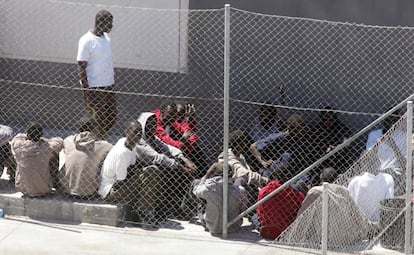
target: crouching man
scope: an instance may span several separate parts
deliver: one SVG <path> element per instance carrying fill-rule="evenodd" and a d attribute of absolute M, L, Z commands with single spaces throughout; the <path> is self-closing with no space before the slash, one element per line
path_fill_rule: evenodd
<path fill-rule="evenodd" d="M 157 223 L 154 218 L 155 214 L 154 209 L 159 197 L 160 187 L 160 171 L 158 167 L 154 165 L 142 167 L 142 165 L 137 163 L 137 154 L 135 148 L 140 141 L 142 136 L 142 129 L 141 124 L 137 121 L 131 121 L 127 123 L 126 132 L 126 137 L 121 138 L 112 148 L 106 157 L 101 170 L 101 184 L 99 189 L 99 193 L 104 199 L 123 204 L 127 207 L 127 211 L 134 221 L 138 220 L 143 223 L 145 227 L 156 227 Z M 139 218 L 133 217 L 138 216 Z"/>

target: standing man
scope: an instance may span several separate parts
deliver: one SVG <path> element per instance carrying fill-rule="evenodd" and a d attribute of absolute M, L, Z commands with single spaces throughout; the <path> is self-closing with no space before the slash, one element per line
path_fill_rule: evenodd
<path fill-rule="evenodd" d="M 114 69 L 112 59 L 111 41 L 108 35 L 112 28 L 113 18 L 112 14 L 105 10 L 101 10 L 96 14 L 94 27 L 79 39 L 77 57 L 79 78 L 81 86 L 84 90 L 84 97 L 85 115 L 92 116 L 96 119 L 102 130 L 100 135 L 102 140 L 106 138 L 110 129 L 114 126 L 117 120 L 117 107 L 115 95 L 113 92 L 114 78 Z"/>

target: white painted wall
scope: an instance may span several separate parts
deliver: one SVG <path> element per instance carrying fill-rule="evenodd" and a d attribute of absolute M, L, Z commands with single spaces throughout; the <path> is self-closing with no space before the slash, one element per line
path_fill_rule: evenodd
<path fill-rule="evenodd" d="M 111 34 L 115 67 L 174 72 L 185 72 L 187 65 L 187 20 L 188 0 L 86 0 L 81 2 L 57 0 L 1 0 L 0 5 L 0 57 L 48 61 L 64 63 L 75 63 L 78 40 L 89 29 L 93 27 L 96 12 L 102 9 L 110 11 L 114 17 L 114 26 Z"/>

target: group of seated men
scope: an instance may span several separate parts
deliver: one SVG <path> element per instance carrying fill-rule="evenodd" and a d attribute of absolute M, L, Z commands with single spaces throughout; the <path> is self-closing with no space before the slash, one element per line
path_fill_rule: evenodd
<path fill-rule="evenodd" d="M 179 197 L 186 191 L 185 182 L 190 185 L 191 179 L 198 174 L 196 164 L 185 155 L 192 156 L 192 152 L 197 150 L 197 136 L 195 132 L 195 123 L 192 119 L 193 106 L 173 103 L 162 105 L 160 110 L 141 113 L 137 119 L 127 123 L 125 130 L 125 136 L 114 145 L 102 139 L 100 127 L 95 118 L 91 117 L 84 117 L 80 120 L 79 133 L 63 138 L 58 137 L 48 138 L 43 137 L 43 127 L 37 122 L 30 122 L 25 133 L 20 133 L 13 137 L 11 127 L 1 126 L 0 132 L 2 136 L 1 159 L 2 167 L 7 166 L 10 181 L 14 182 L 17 190 L 22 192 L 26 197 L 41 197 L 57 191 L 62 192 L 76 198 L 94 198 L 99 197 L 114 202 L 126 204 L 128 217 L 137 218 L 149 224 L 154 224 L 165 219 L 170 214 L 179 214 Z M 6 164 L 9 159 L 13 164 Z"/>
<path fill-rule="evenodd" d="M 212 234 L 222 233 L 222 213 L 223 153 L 219 154 L 216 160 L 205 173 L 199 170 L 204 164 L 199 148 L 193 105 L 167 102 L 158 110 L 140 113 L 138 119 L 126 123 L 125 134 L 114 146 L 101 138 L 99 125 L 93 117 L 85 117 L 80 120 L 79 133 L 65 138 L 44 138 L 42 126 L 36 122 L 30 123 L 25 133 L 19 134 L 11 139 L 12 130 L 2 125 L 3 135 L 1 151 L 3 165 L 7 166 L 11 178 L 15 183 L 17 189 L 27 196 L 32 197 L 44 196 L 55 190 L 80 198 L 100 197 L 112 202 L 125 204 L 129 218 L 139 220 L 148 225 L 155 226 L 172 214 L 176 216 L 181 213 L 182 199 L 190 186 L 193 194 L 205 202 L 199 217 Z M 349 132 L 337 119 L 334 113 L 328 109 L 321 116 L 321 128 L 317 139 L 306 128 L 303 118 L 297 114 L 290 115 L 283 131 L 265 122 L 275 117 L 259 119 L 253 143 L 240 129 L 230 133 L 228 157 L 229 181 L 229 219 L 235 218 L 242 210 L 269 194 L 309 165 L 316 159 L 346 139 Z M 275 238 L 294 221 L 309 189 L 319 182 L 319 173 L 314 176 L 306 175 L 262 205 L 257 210 L 257 215 L 261 225 L 261 236 Z M 258 162 L 258 169 L 251 168 L 247 155 L 253 155 L 252 159 Z M 344 163 L 341 158 L 336 158 L 328 164 L 337 167 Z M 241 221 L 229 227 L 230 232 L 239 229 L 241 225 Z M 265 135 L 261 135 L 258 128 L 272 130 Z M 12 154 L 13 161 L 7 156 Z M 15 173 L 12 165 L 15 161 Z M 267 114 L 258 114 L 262 117 Z"/>
<path fill-rule="evenodd" d="M 255 134 L 257 140 L 250 144 L 250 151 L 248 147 L 249 138 L 241 131 L 231 132 L 229 140 L 228 163 L 229 196 L 228 200 L 229 206 L 228 215 L 229 219 L 234 219 L 244 209 L 267 196 L 312 163 L 312 155 L 319 157 L 327 153 L 340 143 L 344 142 L 349 134 L 347 128 L 340 123 L 331 109 L 327 108 L 325 112 L 321 113 L 321 122 L 318 139 L 307 129 L 302 117 L 295 113 L 288 118 L 285 130 L 279 132 L 274 125 L 267 125 L 269 132 L 261 137 L 259 131 Z M 386 140 L 379 142 L 377 147 L 380 166 L 372 166 L 373 172 L 363 172 L 349 180 L 348 186 L 329 184 L 330 191 L 340 197 L 344 203 L 336 212 L 337 218 L 342 218 L 342 227 L 348 229 L 358 229 L 358 234 L 349 239 L 344 236 L 336 238 L 343 244 L 355 242 L 356 239 L 368 238 L 378 229 L 380 202 L 401 194 L 393 190 L 404 186 L 393 182 L 400 178 L 403 165 L 396 163 L 398 157 L 393 153 L 394 147 L 398 148 L 396 153 L 404 154 L 405 133 L 398 129 L 393 129 L 391 136 L 396 145 L 391 148 Z M 256 218 L 260 226 L 260 233 L 263 237 L 275 239 L 312 204 L 321 193 L 321 182 L 327 182 L 332 183 L 350 164 L 342 154 L 326 162 L 321 169 L 301 176 L 298 181 L 286 187 L 257 208 L 256 215 L 252 217 L 252 222 Z M 216 234 L 221 233 L 222 229 L 222 220 L 220 212 L 222 211 L 223 155 L 221 154 L 202 179 L 193 182 L 193 193 L 198 197 L 207 201 L 203 212 L 200 216 L 209 231 Z M 250 152 L 259 163 L 258 170 L 253 170 L 247 162 L 246 157 Z M 393 117 L 385 119 L 383 134 L 398 120 Z M 228 232 L 236 231 L 240 229 L 242 221 L 240 220 L 229 227 Z M 320 215 L 314 219 L 321 219 L 319 207 L 313 207 Z M 266 126 L 259 123 L 254 130 L 260 131 L 260 126 Z M 319 223 L 313 222 L 309 224 L 322 225 Z M 333 167 L 342 167 L 339 171 Z M 376 142 L 382 138 L 378 135 Z M 350 153 L 345 150 L 344 154 Z"/>

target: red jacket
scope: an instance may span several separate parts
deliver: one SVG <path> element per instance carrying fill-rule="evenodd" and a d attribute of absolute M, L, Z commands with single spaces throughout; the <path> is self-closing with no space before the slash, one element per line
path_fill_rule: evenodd
<path fill-rule="evenodd" d="M 260 233 L 262 237 L 274 239 L 280 235 L 295 219 L 298 211 L 305 196 L 303 193 L 290 187 L 287 187 L 271 198 L 262 204 L 257 208 L 257 212 L 261 225 Z M 282 185 L 279 181 L 275 180 L 269 183 L 259 191 L 258 200 L 259 200 L 278 188 Z"/>
<path fill-rule="evenodd" d="M 189 137 L 189 142 L 187 147 L 185 147 L 185 145 L 182 141 L 178 140 L 174 140 L 166 131 L 162 123 L 161 118 L 161 111 L 158 109 L 151 112 L 156 115 L 157 121 L 157 129 L 156 136 L 162 140 L 164 142 L 168 144 L 178 148 L 183 151 L 192 151 L 196 146 L 198 139 L 197 135 L 195 134 Z M 190 124 L 186 123 L 180 123 L 176 121 L 172 124 L 171 129 L 173 129 L 180 134 L 184 134 L 187 130 L 191 130 Z"/>

